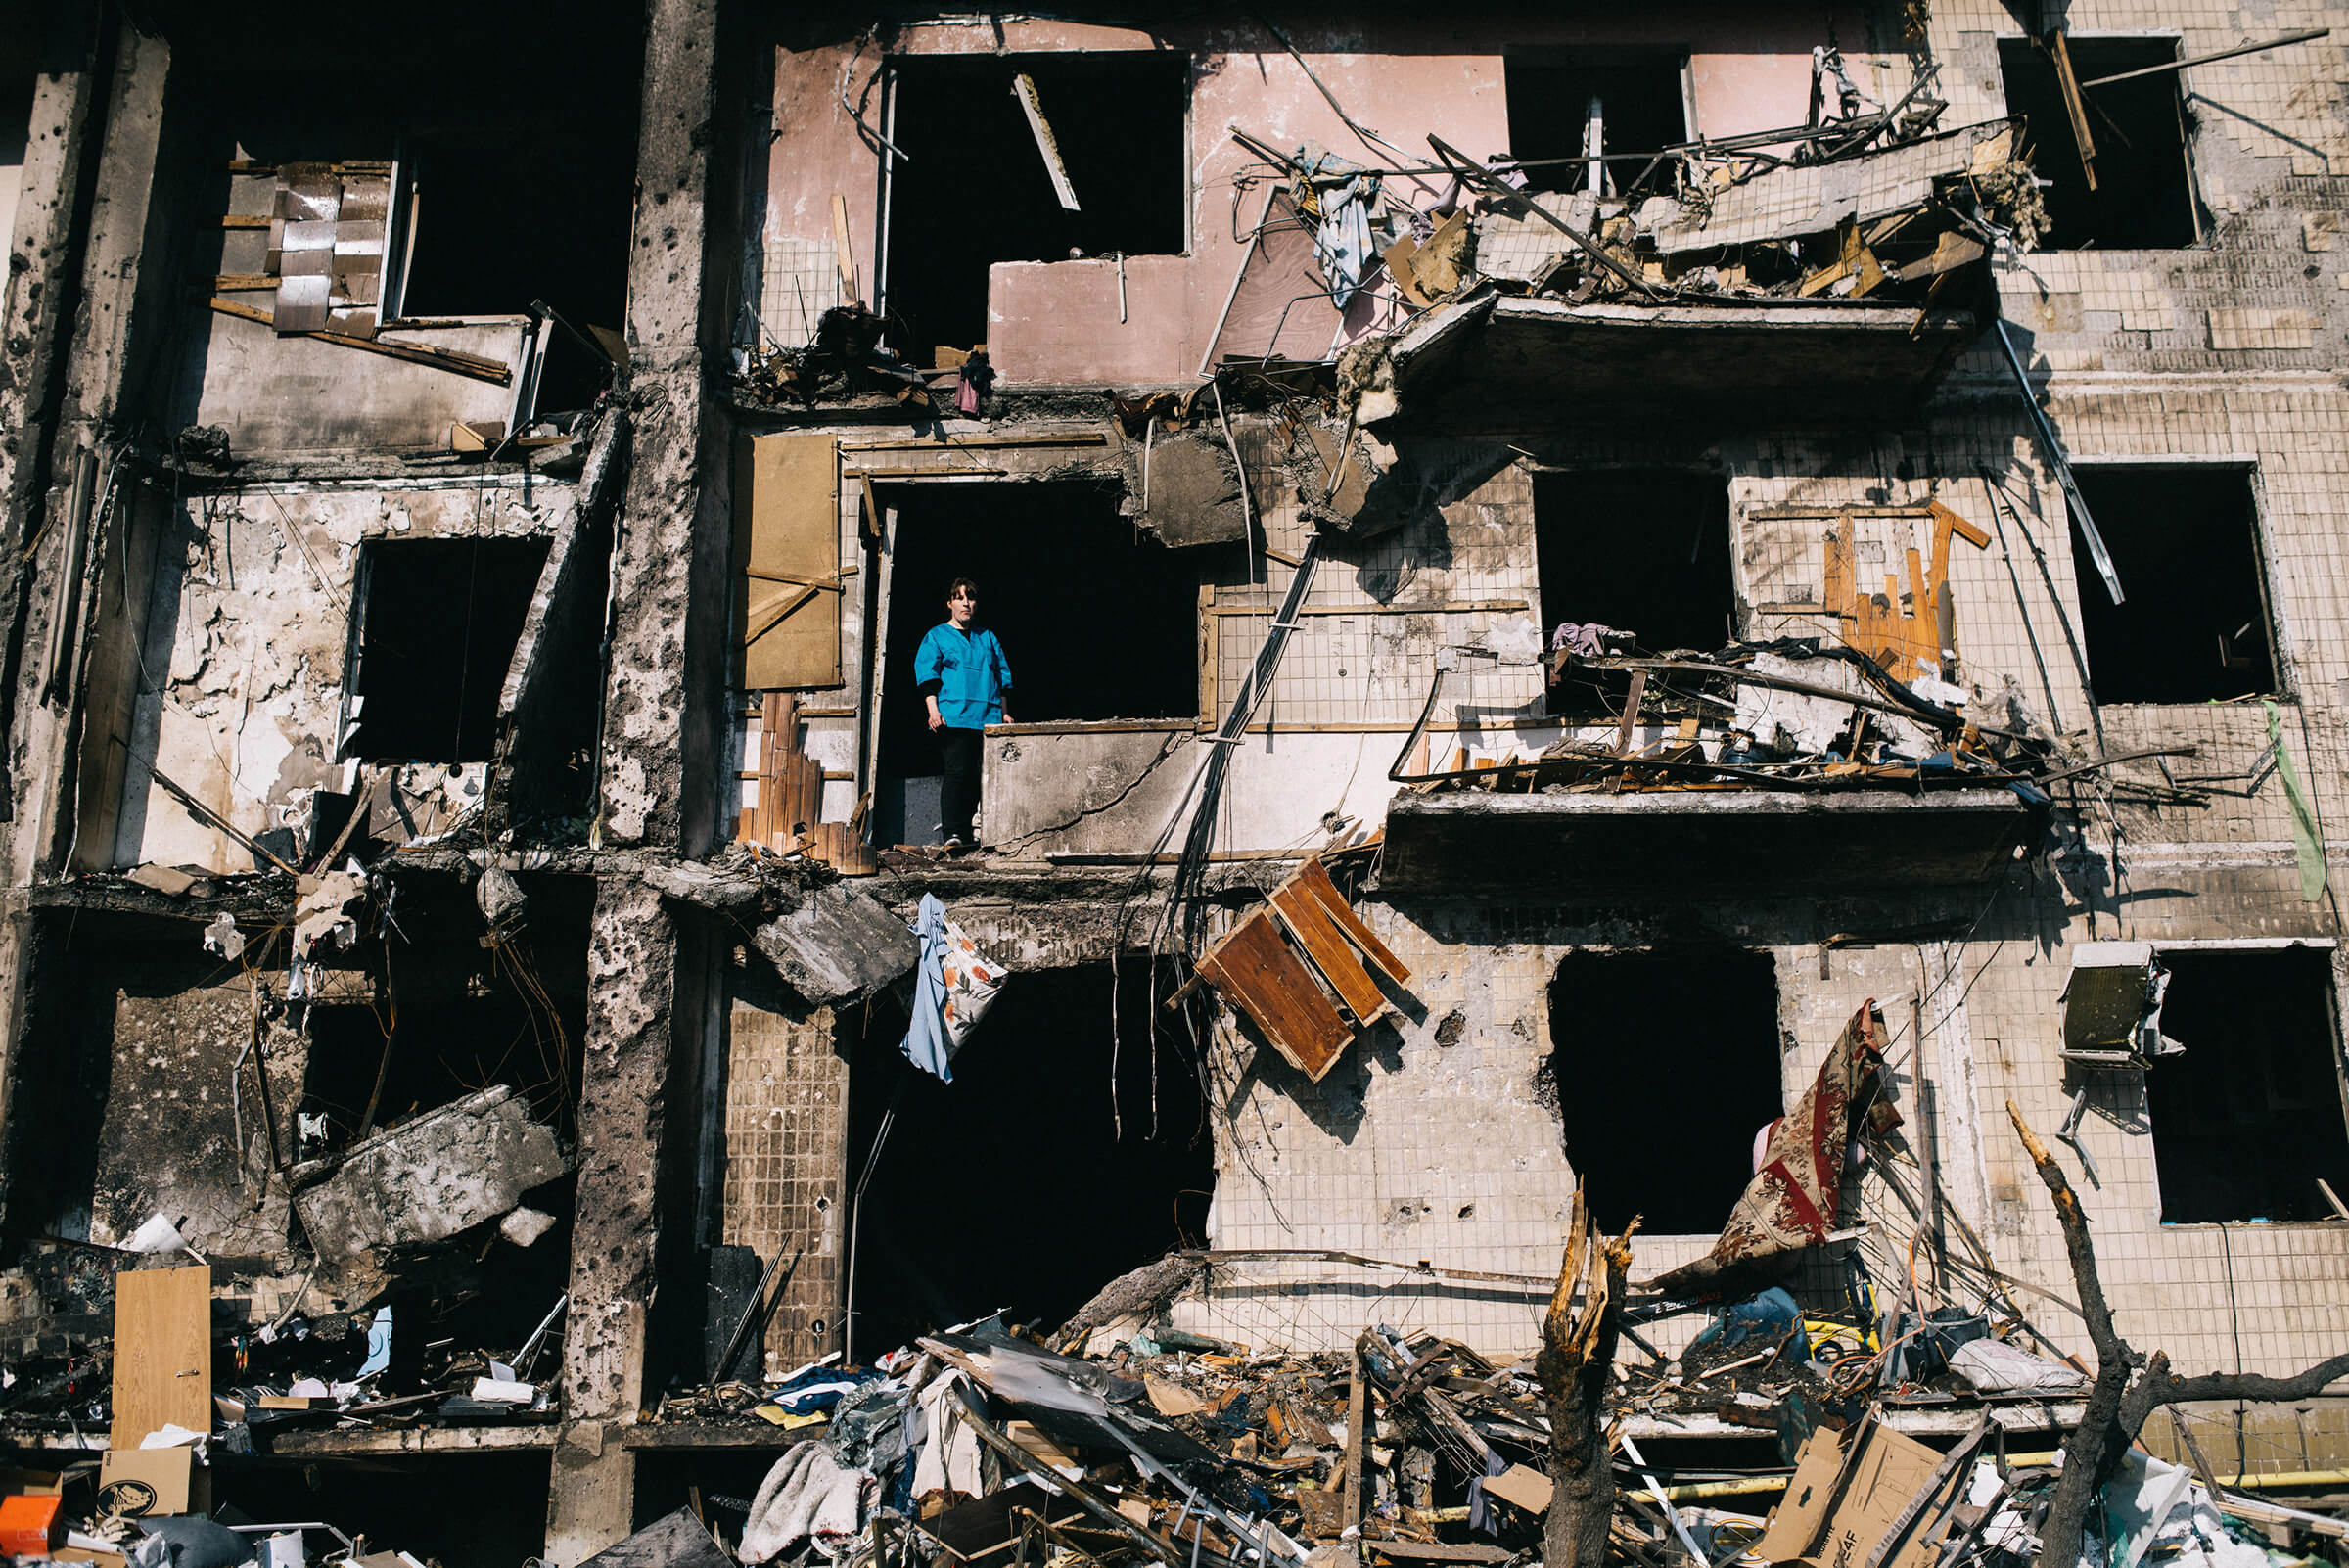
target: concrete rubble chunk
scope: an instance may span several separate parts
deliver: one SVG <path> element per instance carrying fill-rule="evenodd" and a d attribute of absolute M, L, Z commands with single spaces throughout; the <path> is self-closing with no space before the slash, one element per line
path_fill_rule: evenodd
<path fill-rule="evenodd" d="M 331 1176 L 296 1196 L 296 1208 L 320 1258 L 353 1257 L 375 1247 L 438 1241 L 516 1209 L 526 1191 L 561 1176 L 568 1167 L 551 1129 L 530 1120 L 527 1104 L 515 1088 L 500 1084 L 428 1113 L 353 1146 Z"/>
<path fill-rule="evenodd" d="M 865 995 L 895 983 L 912 970 L 920 955 L 917 944 L 905 923 L 875 899 L 841 884 L 814 890 L 799 908 L 760 925 L 754 934 L 757 946 L 772 961 L 785 980 L 810 1003 L 820 1005 Z"/>

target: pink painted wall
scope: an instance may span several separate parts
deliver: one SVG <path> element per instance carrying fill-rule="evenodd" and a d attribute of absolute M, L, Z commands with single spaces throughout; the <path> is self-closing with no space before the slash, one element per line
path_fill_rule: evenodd
<path fill-rule="evenodd" d="M 1234 200 L 1234 176 L 1265 166 L 1227 134 L 1233 125 L 1275 147 L 1313 142 L 1364 163 L 1399 161 L 1349 131 L 1290 55 L 1256 22 L 1188 20 L 1160 31 L 1006 18 L 1000 27 L 962 22 L 902 27 L 891 47 L 903 54 L 1177 49 L 1194 59 L 1188 255 L 1129 257 L 1127 264 L 1128 322 L 1119 323 L 1113 261 L 999 263 L 990 271 L 990 348 L 996 371 L 1011 383 L 1186 384 L 1194 380 L 1241 257 L 1233 233 L 1246 233 L 1264 200 L 1261 182 Z M 1905 63 L 1862 54 L 1865 18 L 1847 3 L 1794 18 L 1720 4 L 1675 12 L 1667 30 L 1627 17 L 1542 17 L 1464 11 L 1437 22 L 1388 16 L 1346 25 L 1273 18 L 1355 119 L 1420 161 L 1431 132 L 1475 157 L 1508 148 L 1502 50 L 1511 45 L 1671 43 L 1690 48 L 1699 126 L 1711 136 L 1799 124 L 1808 113 L 1811 50 L 1835 25 L 1862 89 L 1883 96 L 1905 87 Z M 842 81 L 856 102 L 882 64 L 878 44 L 857 55 L 853 42 L 779 54 L 765 222 L 768 238 L 829 239 L 833 192 L 847 198 L 853 255 L 870 302 L 880 165 L 838 102 Z M 867 121 L 879 128 L 879 91 L 868 99 Z M 1430 181 L 1413 194 L 1424 204 L 1440 194 Z M 1389 191 L 1409 190 L 1413 177 L 1390 177 Z"/>

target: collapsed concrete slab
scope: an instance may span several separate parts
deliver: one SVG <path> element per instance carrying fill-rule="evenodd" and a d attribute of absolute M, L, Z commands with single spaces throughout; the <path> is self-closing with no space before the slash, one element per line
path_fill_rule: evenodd
<path fill-rule="evenodd" d="M 836 885 L 813 890 L 800 907 L 759 926 L 753 937 L 758 946 L 774 964 L 785 980 L 811 1004 L 821 1005 L 870 994 L 910 973 L 918 958 L 919 948 L 906 924 L 873 898 L 846 886 Z"/>
<path fill-rule="evenodd" d="M 294 1205 L 321 1259 L 351 1258 L 375 1247 L 438 1241 L 517 1208 L 526 1191 L 561 1176 L 569 1167 L 550 1129 L 530 1119 L 527 1104 L 514 1088 L 501 1084 L 428 1113 L 353 1146 L 332 1176 L 297 1195 Z"/>

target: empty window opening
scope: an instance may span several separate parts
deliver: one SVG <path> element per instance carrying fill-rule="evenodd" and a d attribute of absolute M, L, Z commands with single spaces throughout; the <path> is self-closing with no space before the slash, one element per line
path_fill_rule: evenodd
<path fill-rule="evenodd" d="M 2036 175 L 2050 183 L 2043 193 L 2050 222 L 2041 244 L 2050 249 L 2181 248 L 2200 238 L 2178 71 L 2159 70 L 2096 86 L 2096 79 L 2167 64 L 2178 59 L 2176 39 L 2138 37 L 2067 38 L 2064 42 L 2079 90 L 2092 155 L 2085 164 L 2051 47 L 2034 39 L 2001 39 L 2000 52 L 2008 115 L 2024 119 L 2023 144 Z"/>
<path fill-rule="evenodd" d="M 1185 122 L 1190 57 L 1174 52 L 898 58 L 894 63 L 892 140 L 907 157 L 893 164 L 890 189 L 887 299 L 893 345 L 919 364 L 933 365 L 936 346 L 968 348 L 987 340 L 989 266 L 1004 261 L 1056 261 L 1084 256 L 1179 254 L 1185 248 Z M 1029 79 L 1078 209 L 1064 207 L 1047 158 L 1013 88 L 1022 75 Z"/>
<path fill-rule="evenodd" d="M 357 732 L 345 753 L 369 761 L 472 762 L 492 757 L 503 685 L 550 546 L 545 538 L 485 538 L 482 539 L 369 541 L 363 546 L 357 580 L 358 621 L 349 691 L 359 700 Z"/>
<path fill-rule="evenodd" d="M 2074 560 L 2083 633 L 2095 696 L 2099 703 L 2187 703 L 2274 692 L 2278 679 L 2250 471 L 2220 466 L 2109 465 L 2075 469 L 2075 480 L 2111 556 L 2127 599 L 2117 607 L 2075 530 Z"/>
<path fill-rule="evenodd" d="M 1553 192 L 1594 189 L 1603 194 L 1626 194 L 1648 170 L 1648 161 L 1660 149 L 1686 141 L 1691 134 L 1684 91 L 1684 50 L 1602 47 L 1566 51 L 1544 48 L 1510 50 L 1504 58 L 1504 79 L 1511 157 L 1530 165 L 1525 169 L 1531 189 Z M 1587 157 L 1595 150 L 1608 161 L 1598 164 L 1596 186 Z"/>
<path fill-rule="evenodd" d="M 534 1452 L 381 1454 L 360 1463 L 232 1463 L 211 1466 L 214 1495 L 223 1517 L 276 1521 L 323 1519 L 369 1541 L 391 1542 L 443 1568 L 499 1568 L 543 1554 L 551 1464 L 548 1448 Z M 394 1313 L 403 1330 L 393 1335 L 393 1345 L 411 1332 Z M 363 1359 L 365 1334 L 351 1335 Z M 307 1540 L 320 1544 L 328 1539 L 313 1531 Z M 546 1377 L 545 1357 L 541 1354 L 539 1373 Z"/>
<path fill-rule="evenodd" d="M 2349 1127 L 2344 1121 L 2339 1041 L 2329 951 L 2290 947 L 2279 950 L 2165 949 L 2160 958 L 2171 974 L 2162 1008 L 2161 1032 L 2186 1049 L 2155 1059 L 2144 1078 L 2164 1222 L 2180 1223 L 2260 1220 L 2315 1222 L 2332 1218 L 2317 1180 L 2349 1192 Z"/>
<path fill-rule="evenodd" d="M 1758 1132 L 1783 1114 L 1775 968 L 1770 953 L 1739 949 L 1699 948 L 1624 953 L 1573 952 L 1562 958 L 1548 992 L 1553 1052 L 1548 1063 L 1568 1160 L 1601 1228 L 1618 1232 L 1637 1214 L 1650 1234 L 1718 1233 L 1753 1174 L 1751 1157 Z M 1671 1135 L 1659 1137 L 1656 1123 L 1623 1110 L 1651 1096 L 1658 1083 L 1672 1084 Z M 1699 1010 L 1687 1004 L 1692 993 L 1706 997 Z"/>
<path fill-rule="evenodd" d="M 307 1016 L 312 1047 L 299 1109 L 313 1130 L 300 1151 L 306 1159 L 337 1153 L 360 1136 L 497 1084 L 509 1084 L 525 1095 L 532 1118 L 553 1127 L 566 1142 L 574 1138 L 586 1016 L 586 959 L 594 885 L 578 878 L 517 877 L 528 900 L 495 946 L 482 945 L 488 929 L 472 892 L 455 880 L 406 878 L 399 882 L 378 944 L 369 941 L 353 956 L 377 976 L 372 998 L 315 1004 Z"/>
<path fill-rule="evenodd" d="M 1631 649 L 1649 655 L 1676 648 L 1711 652 L 1730 639 L 1733 597 L 1727 482 L 1719 476 L 1682 471 L 1613 470 L 1541 474 L 1534 481 L 1537 556 L 1544 631 L 1566 623 L 1594 623 L 1632 634 Z M 1612 714 L 1623 706 L 1627 678 L 1621 672 L 1572 669 L 1551 690 L 1551 713 L 1579 716 Z"/>
<path fill-rule="evenodd" d="M 904 1061 L 895 1032 L 875 1025 L 858 1047 L 852 1099 L 851 1172 L 860 1174 L 885 1110 L 895 1115 L 854 1221 L 857 1242 L 852 1356 L 911 1341 L 912 1336 L 1002 1309 L 1007 1322 L 1057 1325 L 1113 1278 L 1178 1246 L 1202 1246 L 1214 1172 L 1212 1141 L 1187 1043 L 1156 1030 L 1147 961 L 1134 959 L 1012 974 L 952 1063 L 954 1082 L 945 1084 Z"/>
<path fill-rule="evenodd" d="M 884 503 L 897 511 L 878 757 L 881 842 L 933 843 L 942 754 L 915 678 L 915 658 L 925 633 L 947 619 L 948 589 L 957 576 L 978 582 L 978 623 L 996 633 L 1015 680 L 1009 714 L 1021 723 L 1110 719 L 1190 719 L 1198 714 L 1198 567 L 1136 530 L 1119 511 L 1119 488 L 1089 482 L 915 485 L 893 486 Z"/>
<path fill-rule="evenodd" d="M 475 7 L 465 17 L 466 51 L 450 52 L 435 28 L 376 30 L 364 45 L 364 69 L 354 70 L 349 39 L 276 26 L 266 50 L 219 28 L 210 9 L 182 0 L 161 0 L 150 14 L 196 83 L 224 201 L 245 178 L 224 173 L 232 158 L 272 172 L 297 162 L 368 162 L 397 173 L 396 183 L 353 216 L 362 226 L 336 236 L 337 250 L 382 260 L 360 292 L 386 318 L 420 319 L 526 314 L 539 300 L 573 323 L 616 328 L 623 324 L 643 71 L 644 6 L 631 0 L 582 0 L 565 9 L 560 28 L 528 8 Z M 583 409 L 611 377 L 603 359 L 550 326 L 541 342 L 555 344 L 538 381 L 538 409 Z M 270 229 L 228 230 L 218 270 L 229 275 L 264 273 Z M 289 96 L 285 81 L 334 81 L 333 91 Z M 272 309 L 270 294 L 238 292 L 232 300 Z M 240 213 L 265 209 L 261 202 L 231 202 Z"/>

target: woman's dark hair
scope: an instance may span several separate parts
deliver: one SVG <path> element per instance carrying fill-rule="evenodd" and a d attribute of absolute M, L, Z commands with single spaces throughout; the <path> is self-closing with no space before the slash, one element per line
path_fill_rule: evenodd
<path fill-rule="evenodd" d="M 978 586 L 972 578 L 957 576 L 950 584 L 947 597 L 949 601 L 964 594 L 967 589 L 969 596 L 975 600 L 978 594 Z"/>

